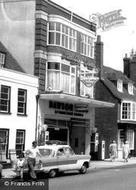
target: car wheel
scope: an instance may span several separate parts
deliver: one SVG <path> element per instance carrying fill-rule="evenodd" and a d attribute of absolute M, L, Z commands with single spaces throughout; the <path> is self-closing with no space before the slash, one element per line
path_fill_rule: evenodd
<path fill-rule="evenodd" d="M 85 174 L 87 172 L 87 168 L 86 164 L 83 164 L 80 170 L 81 175 L 82 174 Z"/>
<path fill-rule="evenodd" d="M 54 178 L 56 176 L 57 172 L 57 170 L 53 169 L 49 171 L 49 176 L 50 178 Z"/>

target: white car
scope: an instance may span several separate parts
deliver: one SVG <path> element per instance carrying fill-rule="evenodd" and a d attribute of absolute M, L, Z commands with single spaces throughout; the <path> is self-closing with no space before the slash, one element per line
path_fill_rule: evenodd
<path fill-rule="evenodd" d="M 42 156 L 37 158 L 37 163 L 35 167 L 35 170 L 39 170 L 44 171 L 44 172 L 49 174 L 49 177 L 55 177 L 57 173 L 62 172 L 73 170 L 77 170 L 81 173 L 84 174 L 87 172 L 87 168 L 89 168 L 90 164 L 90 155 L 78 155 L 73 152 L 72 148 L 68 145 L 56 145 L 52 144 L 54 145 L 49 145 L 39 146 L 38 148 Z"/>

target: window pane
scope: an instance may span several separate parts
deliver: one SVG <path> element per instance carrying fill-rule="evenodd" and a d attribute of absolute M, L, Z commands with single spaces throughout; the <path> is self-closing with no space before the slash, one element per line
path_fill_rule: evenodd
<path fill-rule="evenodd" d="M 60 45 L 60 33 L 56 33 L 56 44 L 59 45 Z"/>
<path fill-rule="evenodd" d="M 49 44 L 55 44 L 54 32 L 53 34 L 53 32 L 49 32 Z"/>
<path fill-rule="evenodd" d="M 70 66 L 63 64 L 61 66 L 61 70 L 65 72 L 68 72 L 69 74 L 70 70 Z"/>
<path fill-rule="evenodd" d="M 49 30 L 55 30 L 55 23 L 51 22 L 49 24 Z"/>
<path fill-rule="evenodd" d="M 48 62 L 48 69 L 60 70 L 60 63 L 50 62 Z"/>
<path fill-rule="evenodd" d="M 60 31 L 60 25 L 61 27 L 60 23 L 56 23 L 56 31 Z"/>
<path fill-rule="evenodd" d="M 76 79 L 76 77 L 75 76 L 71 76 L 71 93 L 74 94 L 75 92 Z"/>
<path fill-rule="evenodd" d="M 68 74 L 62 73 L 61 77 L 62 75 L 62 89 L 65 93 L 69 93 L 70 79 L 69 77 L 71 76 Z"/>
<path fill-rule="evenodd" d="M 48 71 L 47 74 L 47 85 L 48 89 L 50 86 L 52 90 L 60 90 L 60 72 L 56 71 Z"/>

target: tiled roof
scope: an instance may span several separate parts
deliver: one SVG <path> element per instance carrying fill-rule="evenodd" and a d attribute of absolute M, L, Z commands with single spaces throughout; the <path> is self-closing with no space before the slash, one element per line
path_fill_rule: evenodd
<path fill-rule="evenodd" d="M 113 69 L 109 67 L 105 67 L 104 65 L 103 69 L 104 77 L 105 77 L 112 81 L 118 81 L 116 80 L 120 79 L 125 83 L 129 83 L 127 82 L 135 83 L 131 80 L 125 75 L 120 71 Z"/>
<path fill-rule="evenodd" d="M 123 87 L 123 92 L 118 92 L 116 84 L 112 81 L 115 81 L 119 79 L 123 80 L 123 81 L 125 84 L 129 82 L 133 82 L 125 76 L 121 71 L 118 71 L 108 67 L 104 67 L 103 72 L 104 72 L 103 79 L 101 80 L 104 84 L 110 91 L 115 97 L 121 100 L 129 100 L 136 101 L 136 89 L 134 86 L 134 95 L 129 94 L 127 89 Z"/>
<path fill-rule="evenodd" d="M 5 54 L 5 61 L 4 68 L 5 68 L 21 72 L 25 73 L 25 71 L 23 69 L 15 59 L 12 55 L 2 43 L 0 41 L 0 52 Z"/>

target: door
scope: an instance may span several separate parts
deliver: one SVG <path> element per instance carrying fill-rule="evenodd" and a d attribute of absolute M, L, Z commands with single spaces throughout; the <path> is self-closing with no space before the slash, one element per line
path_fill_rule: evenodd
<path fill-rule="evenodd" d="M 62 147 L 64 148 L 59 148 L 57 152 L 57 156 L 56 154 L 57 157 L 58 167 L 60 171 L 73 170 L 77 168 L 77 159 L 75 155 L 74 154 L 73 150 L 69 147 Z"/>

